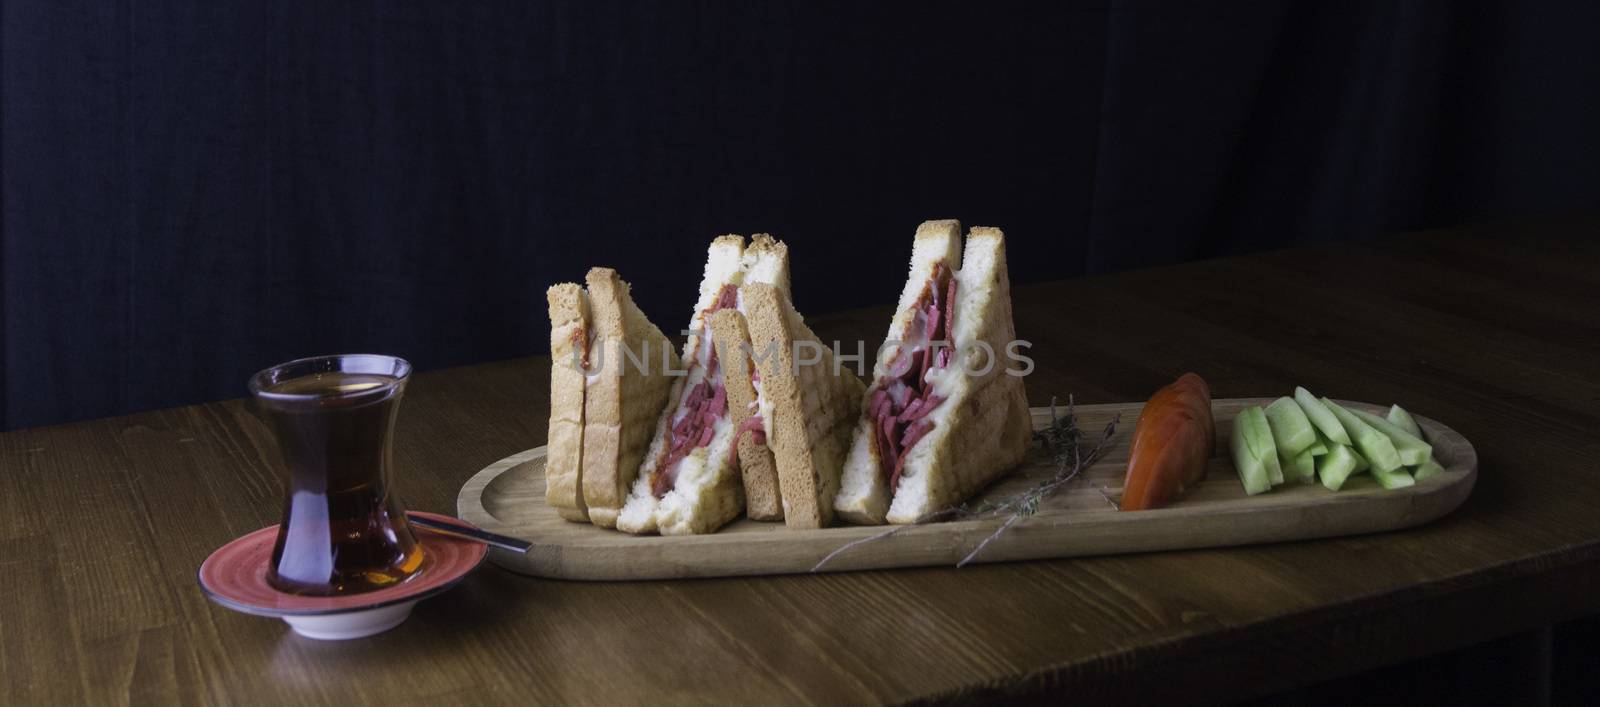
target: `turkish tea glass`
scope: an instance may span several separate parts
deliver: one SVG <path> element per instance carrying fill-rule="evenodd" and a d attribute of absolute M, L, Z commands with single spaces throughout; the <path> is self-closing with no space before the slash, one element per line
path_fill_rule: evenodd
<path fill-rule="evenodd" d="M 411 530 L 392 480 L 392 435 L 397 412 L 411 368 L 407 361 L 392 356 L 353 354 L 299 359 L 255 373 L 248 383 L 254 409 L 273 432 L 280 448 L 288 479 L 287 497 L 267 576 L 269 584 L 280 591 L 300 595 L 328 596 L 373 591 L 404 581 L 423 568 L 424 552 Z"/>

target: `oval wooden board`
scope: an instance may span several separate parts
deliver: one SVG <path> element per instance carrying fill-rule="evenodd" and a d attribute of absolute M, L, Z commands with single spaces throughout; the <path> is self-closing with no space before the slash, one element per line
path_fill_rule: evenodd
<path fill-rule="evenodd" d="M 1213 401 L 1219 440 L 1204 481 L 1179 502 L 1165 509 L 1122 513 L 1115 508 L 1141 403 L 1078 406 L 1078 422 L 1091 443 L 1115 415 L 1122 416 L 1108 453 L 1041 506 L 1035 515 L 1015 524 L 975 560 L 982 563 L 1265 543 L 1395 530 L 1429 522 L 1457 508 L 1469 494 L 1476 478 L 1477 456 L 1471 444 L 1453 430 L 1431 419 L 1415 416 L 1445 472 L 1410 487 L 1386 492 L 1366 474 L 1355 476 L 1337 493 L 1316 485 L 1285 485 L 1253 498 L 1246 495 L 1225 453 L 1234 416 L 1246 406 L 1267 404 L 1271 399 L 1230 399 Z M 809 572 L 821 558 L 853 540 L 879 533 L 884 527 L 840 526 L 817 530 L 788 530 L 781 524 L 739 519 L 716 534 L 678 537 L 638 536 L 561 519 L 544 501 L 544 446 L 505 458 L 475 474 L 459 491 L 459 516 L 489 531 L 525 538 L 535 544 L 526 555 L 495 549 L 489 559 L 513 571 L 546 577 L 585 580 L 633 580 Z M 995 530 L 1004 518 L 927 524 L 852 548 L 831 559 L 822 571 L 836 571 L 955 564 Z M 1025 463 L 977 497 L 1005 497 L 1055 473 L 1037 444 Z M 1033 408 L 1035 428 L 1049 425 L 1049 408 Z M 1381 415 L 1386 409 L 1362 403 L 1346 403 Z"/>

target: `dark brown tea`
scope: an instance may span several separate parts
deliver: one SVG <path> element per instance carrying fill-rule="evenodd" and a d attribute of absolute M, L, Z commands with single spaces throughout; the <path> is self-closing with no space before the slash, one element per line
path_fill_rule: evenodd
<path fill-rule="evenodd" d="M 282 591 L 304 595 L 337 595 L 380 589 L 405 580 L 420 570 L 424 559 L 422 546 L 416 542 L 391 483 L 391 434 L 409 366 L 399 359 L 376 357 L 327 357 L 318 368 L 351 367 L 345 359 L 363 358 L 398 362 L 398 375 L 346 370 L 293 370 L 300 361 L 262 372 L 253 386 L 258 411 L 277 437 L 289 475 L 288 496 L 268 575 L 269 584 Z M 361 370 L 382 369 L 368 360 L 353 366 Z"/>

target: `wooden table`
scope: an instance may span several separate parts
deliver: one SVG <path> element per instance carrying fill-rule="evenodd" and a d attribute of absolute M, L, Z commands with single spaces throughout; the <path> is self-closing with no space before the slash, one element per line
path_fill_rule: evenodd
<path fill-rule="evenodd" d="M 371 704 L 390 699 L 517 703 L 886 702 L 1063 694 L 1075 702 L 1214 702 L 1267 693 L 1600 611 L 1600 315 L 1600 225 L 1565 223 L 1473 228 L 1203 262 L 1105 277 L 1016 287 L 1016 324 L 1040 366 L 1026 383 L 1034 405 L 1071 393 L 1083 402 L 1138 401 L 1185 369 L 1204 374 L 1218 397 L 1279 395 L 1300 383 L 1329 396 L 1405 405 L 1453 426 L 1475 443 L 1482 463 L 1478 488 L 1460 512 L 1430 526 L 1392 534 L 1255 547 L 945 569 L 625 584 L 546 582 L 486 567 L 445 597 L 427 601 L 396 631 L 352 643 L 320 643 L 295 637 L 279 622 L 232 613 L 208 602 L 195 585 L 195 569 L 210 551 L 241 533 L 276 522 L 283 482 L 263 455 L 273 444 L 237 400 L 0 435 L 0 692 L 20 704 L 121 702 Z M 417 375 L 400 416 L 396 454 L 404 498 L 416 509 L 451 512 L 461 482 L 488 463 L 545 441 L 547 360 L 534 358 Z M 881 337 L 887 308 L 811 318 L 825 340 Z"/>

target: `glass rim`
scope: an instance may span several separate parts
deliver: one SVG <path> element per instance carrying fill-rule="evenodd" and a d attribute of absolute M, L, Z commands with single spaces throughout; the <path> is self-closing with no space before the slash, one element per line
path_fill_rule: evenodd
<path fill-rule="evenodd" d="M 248 381 L 248 390 L 252 396 L 272 400 L 291 401 L 368 396 L 377 393 L 390 391 L 402 385 L 408 380 L 413 365 L 403 358 L 384 354 L 348 353 L 310 356 L 275 364 L 253 374 Z M 331 395 L 311 393 L 274 393 L 267 389 L 272 385 L 314 374 L 338 371 L 374 374 L 393 377 L 392 381 L 378 386 Z M 352 368 L 350 363 L 363 364 Z"/>

